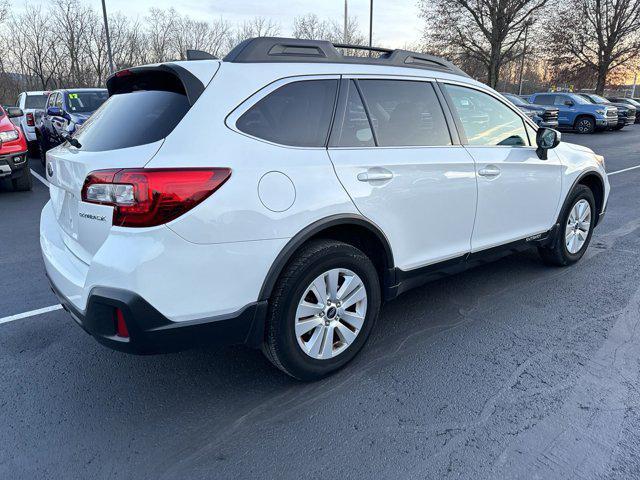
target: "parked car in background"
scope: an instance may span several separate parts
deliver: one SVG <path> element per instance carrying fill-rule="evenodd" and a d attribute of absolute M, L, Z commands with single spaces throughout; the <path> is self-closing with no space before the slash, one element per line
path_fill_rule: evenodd
<path fill-rule="evenodd" d="M 383 50 L 384 58 L 345 57 L 328 41 L 255 37 L 239 44 L 222 60 L 197 60 L 129 68 L 106 79 L 110 98 L 72 140 L 47 153 L 47 173 L 51 198 L 41 212 L 40 243 L 48 277 L 62 305 L 85 330 L 108 347 L 132 353 L 156 353 L 183 349 L 197 344 L 244 343 L 261 348 L 274 365 L 295 378 L 313 381 L 341 368 L 358 354 L 374 327 L 381 303 L 443 274 L 518 249 L 537 248 L 545 262 L 558 266 L 572 265 L 583 256 L 606 207 L 609 188 L 603 158 L 587 148 L 562 142 L 557 130 L 537 127 L 514 104 L 443 59 L 415 52 Z"/>
<path fill-rule="evenodd" d="M 578 94 L 592 103 L 598 105 L 606 105 L 615 106 L 618 110 L 618 123 L 612 128 L 615 130 L 620 130 L 627 125 L 635 123 L 636 117 L 636 108 L 624 103 L 614 103 L 601 96 L 590 93 L 578 93 Z"/>
<path fill-rule="evenodd" d="M 108 98 L 108 93 L 106 89 L 96 88 L 84 88 L 82 89 L 64 89 L 52 91 L 48 97 L 44 111 L 36 128 L 36 134 L 41 161 L 44 165 L 46 152 L 52 148 L 62 143 L 74 133 L 76 129 L 84 123 L 94 111 L 98 109 Z"/>
<path fill-rule="evenodd" d="M 582 134 L 592 133 L 597 130 L 601 130 L 615 127 L 618 123 L 618 117 L 617 108 L 613 106 L 603 105 L 597 105 L 577 94 L 565 92 L 534 93 L 529 97 L 529 101 L 536 104 L 554 106 L 559 109 L 558 123 L 560 127 L 573 129 Z"/>
<path fill-rule="evenodd" d="M 609 101 L 615 104 L 621 103 L 627 105 L 629 105 L 636 108 L 636 115 L 635 124 L 640 123 L 640 101 L 637 101 L 631 98 L 617 97 L 608 97 Z"/>
<path fill-rule="evenodd" d="M 23 116 L 23 111 L 17 107 L 8 107 L 5 109 L 0 107 L 0 180 L 10 180 L 14 189 L 20 191 L 31 190 L 32 186 L 32 182 L 28 159 L 27 144 L 25 136 L 20 125 L 15 125 L 11 120 Z"/>
<path fill-rule="evenodd" d="M 45 91 L 29 91 L 20 93 L 16 102 L 16 107 L 20 108 L 24 114 L 19 120 L 21 126 L 26 137 L 28 147 L 31 152 L 37 152 L 37 142 L 35 126 L 44 110 L 49 92 Z"/>
<path fill-rule="evenodd" d="M 559 110 L 555 107 L 534 104 L 530 103 L 521 97 L 514 94 L 507 93 L 503 93 L 504 96 L 533 120 L 538 126 L 552 128 L 558 128 L 558 120 Z"/>

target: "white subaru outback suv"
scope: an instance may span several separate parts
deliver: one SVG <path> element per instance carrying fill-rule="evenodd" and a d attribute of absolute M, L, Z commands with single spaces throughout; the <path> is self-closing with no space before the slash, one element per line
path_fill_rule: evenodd
<path fill-rule="evenodd" d="M 605 209 L 609 188 L 602 158 L 586 148 L 560 142 L 559 132 L 538 127 L 503 97 L 441 58 L 406 51 L 375 49 L 372 57 L 348 57 L 329 42 L 259 37 L 243 42 L 221 61 L 200 52 L 195 60 L 136 67 L 118 72 L 107 80 L 110 98 L 69 142 L 46 153 L 51 198 L 42 211 L 40 232 L 42 252 L 51 286 L 74 320 L 102 344 L 134 354 L 173 351 L 196 345 L 243 343 L 260 348 L 278 368 L 298 379 L 316 380 L 344 366 L 359 352 L 373 329 L 381 304 L 424 282 L 512 251 L 536 246 L 545 262 L 565 266 L 580 260 Z"/>

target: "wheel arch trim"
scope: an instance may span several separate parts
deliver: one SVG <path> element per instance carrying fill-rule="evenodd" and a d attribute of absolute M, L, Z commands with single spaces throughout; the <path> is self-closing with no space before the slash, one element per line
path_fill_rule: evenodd
<path fill-rule="evenodd" d="M 601 173 L 597 170 L 593 169 L 589 169 L 580 173 L 569 188 L 561 206 L 559 215 L 561 215 L 568 197 L 573 192 L 575 188 L 578 184 L 582 184 L 584 180 L 588 177 L 595 177 L 600 183 L 602 190 L 602 205 L 599 205 L 596 211 L 597 218 L 596 221 L 596 225 L 598 224 L 601 216 L 603 215 L 604 211 L 606 188 L 606 183 Z M 560 220 L 558 218 L 558 223 Z M 595 197 L 595 191 L 594 194 Z"/>
<path fill-rule="evenodd" d="M 392 272 L 395 266 L 393 255 L 388 239 L 379 227 L 363 216 L 352 214 L 336 214 L 316 221 L 306 227 L 293 237 L 289 241 L 283 248 L 277 256 L 270 268 L 263 283 L 259 294 L 258 301 L 268 300 L 272 292 L 276 282 L 287 264 L 296 252 L 305 242 L 327 230 L 333 227 L 340 226 L 351 226 L 364 227 L 377 237 L 384 248 L 384 254 L 387 266 L 387 271 Z M 387 280 L 395 285 L 395 277 Z"/>

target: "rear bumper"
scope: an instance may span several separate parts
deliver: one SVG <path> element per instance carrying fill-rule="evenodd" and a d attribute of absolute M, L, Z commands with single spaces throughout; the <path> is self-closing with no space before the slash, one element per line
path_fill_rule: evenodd
<path fill-rule="evenodd" d="M 28 164 L 26 151 L 9 154 L 11 155 L 0 155 L 0 179 L 10 179 L 22 176 Z"/>
<path fill-rule="evenodd" d="M 245 344 L 258 347 L 263 337 L 267 305 L 266 301 L 253 303 L 232 314 L 183 322 L 175 322 L 168 319 L 141 297 L 131 291 L 104 287 L 95 287 L 90 293 L 86 310 L 80 310 L 50 282 L 52 289 L 63 307 L 82 328 L 104 345 L 116 350 L 134 354 L 152 354 L 174 352 L 198 346 L 221 346 L 237 344 Z M 130 336 L 126 338 L 116 335 L 115 318 L 115 310 L 120 308 Z"/>
<path fill-rule="evenodd" d="M 133 353 L 157 353 L 181 350 L 198 345 L 224 345 L 242 343 L 258 347 L 263 338 L 262 324 L 267 304 L 256 300 L 268 271 L 286 239 L 270 241 L 240 242 L 229 244 L 198 245 L 187 242 L 166 227 L 130 232 L 114 228 L 97 253 L 85 264 L 66 246 L 51 201 L 43 209 L 40 228 L 40 240 L 44 265 L 52 288 L 65 308 L 84 329 L 102 343 L 112 348 Z M 116 337 L 113 317 L 115 308 L 121 309 L 130 334 L 130 339 Z"/>

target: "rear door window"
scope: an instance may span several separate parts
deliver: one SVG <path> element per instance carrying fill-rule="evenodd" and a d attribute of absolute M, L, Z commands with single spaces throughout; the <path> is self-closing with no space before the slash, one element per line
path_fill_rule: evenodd
<path fill-rule="evenodd" d="M 190 104 L 185 94 L 171 91 L 157 90 L 139 90 L 131 92 L 112 95 L 89 119 L 78 131 L 75 137 L 82 145 L 81 149 L 88 151 L 104 151 L 132 147 L 155 142 L 165 138 L 174 129 L 190 108 Z"/>
<path fill-rule="evenodd" d="M 346 102 L 340 102 L 344 107 L 344 111 L 338 112 L 335 119 L 331 141 L 331 146 L 340 147 L 375 147 L 375 142 L 369 120 L 360 95 L 354 81 L 350 80 L 347 84 L 346 93 Z"/>
<path fill-rule="evenodd" d="M 338 84 L 338 80 L 306 80 L 289 83 L 279 88 L 260 100 L 242 115 L 236 122 L 236 127 L 241 131 L 249 135 L 265 140 L 283 145 L 303 147 L 321 147 L 325 146 L 332 118 Z"/>
<path fill-rule="evenodd" d="M 418 81 L 392 80 L 358 80 L 372 122 L 377 141 L 379 146 L 448 146 L 452 143 L 443 111 L 433 87 L 430 82 Z"/>

